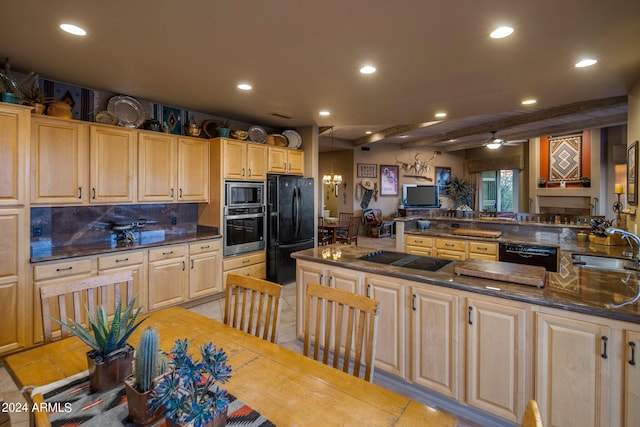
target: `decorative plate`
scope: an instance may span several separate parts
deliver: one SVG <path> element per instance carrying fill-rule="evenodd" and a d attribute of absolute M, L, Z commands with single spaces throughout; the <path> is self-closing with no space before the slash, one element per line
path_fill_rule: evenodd
<path fill-rule="evenodd" d="M 287 138 L 288 142 L 288 147 L 299 149 L 302 143 L 302 138 L 300 134 L 294 130 L 286 130 L 281 133 Z"/>
<path fill-rule="evenodd" d="M 118 125 L 123 127 L 136 128 L 142 125 L 146 118 L 145 112 L 139 101 L 132 97 L 122 95 L 118 95 L 111 98 L 108 103 L 107 110 L 115 114 L 118 119 Z"/>
<path fill-rule="evenodd" d="M 217 131 L 221 124 L 220 121 L 216 120 L 207 120 L 202 123 L 202 129 L 206 135 L 210 138 L 214 138 L 218 136 Z"/>
<path fill-rule="evenodd" d="M 249 140 L 260 143 L 265 143 L 267 139 L 267 133 L 263 128 L 256 126 L 252 126 L 254 127 L 249 128 L 248 132 L 249 134 Z"/>

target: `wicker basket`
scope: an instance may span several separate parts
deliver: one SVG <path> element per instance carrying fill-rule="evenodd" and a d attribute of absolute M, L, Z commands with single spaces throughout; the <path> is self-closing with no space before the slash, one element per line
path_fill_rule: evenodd
<path fill-rule="evenodd" d="M 266 144 L 269 145 L 284 147 L 288 146 L 288 142 L 287 138 L 283 135 L 279 134 L 269 134 L 267 137 Z"/>
<path fill-rule="evenodd" d="M 611 246 L 619 246 L 627 244 L 620 234 L 615 234 L 604 237 L 600 237 L 590 233 L 589 237 L 589 241 L 594 244 L 600 245 Z"/>

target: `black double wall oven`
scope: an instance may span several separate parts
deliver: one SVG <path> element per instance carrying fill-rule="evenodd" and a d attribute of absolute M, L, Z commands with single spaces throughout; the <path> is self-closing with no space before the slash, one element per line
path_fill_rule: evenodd
<path fill-rule="evenodd" d="M 225 256 L 234 255 L 265 249 L 265 230 L 266 220 L 265 213 L 264 182 L 238 181 L 225 181 L 224 232 L 224 247 L 223 252 Z"/>

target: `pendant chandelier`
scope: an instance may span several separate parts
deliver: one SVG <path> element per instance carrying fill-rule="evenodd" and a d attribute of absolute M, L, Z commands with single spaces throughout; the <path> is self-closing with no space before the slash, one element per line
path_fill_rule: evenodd
<path fill-rule="evenodd" d="M 343 180 L 341 175 L 339 174 L 334 174 L 333 169 L 333 159 L 332 161 L 331 172 L 332 173 L 323 175 L 322 182 L 326 185 L 337 185 L 341 184 Z M 332 152 L 333 150 L 333 125 L 331 128 L 331 142 Z"/>

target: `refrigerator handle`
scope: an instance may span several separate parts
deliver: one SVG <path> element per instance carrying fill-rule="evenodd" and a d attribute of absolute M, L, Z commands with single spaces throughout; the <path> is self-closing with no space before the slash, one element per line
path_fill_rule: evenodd
<path fill-rule="evenodd" d="M 299 187 L 295 186 L 294 189 L 294 216 L 293 214 L 294 220 L 294 233 L 297 237 L 298 236 L 300 232 L 300 223 L 299 210 L 300 198 Z"/>

